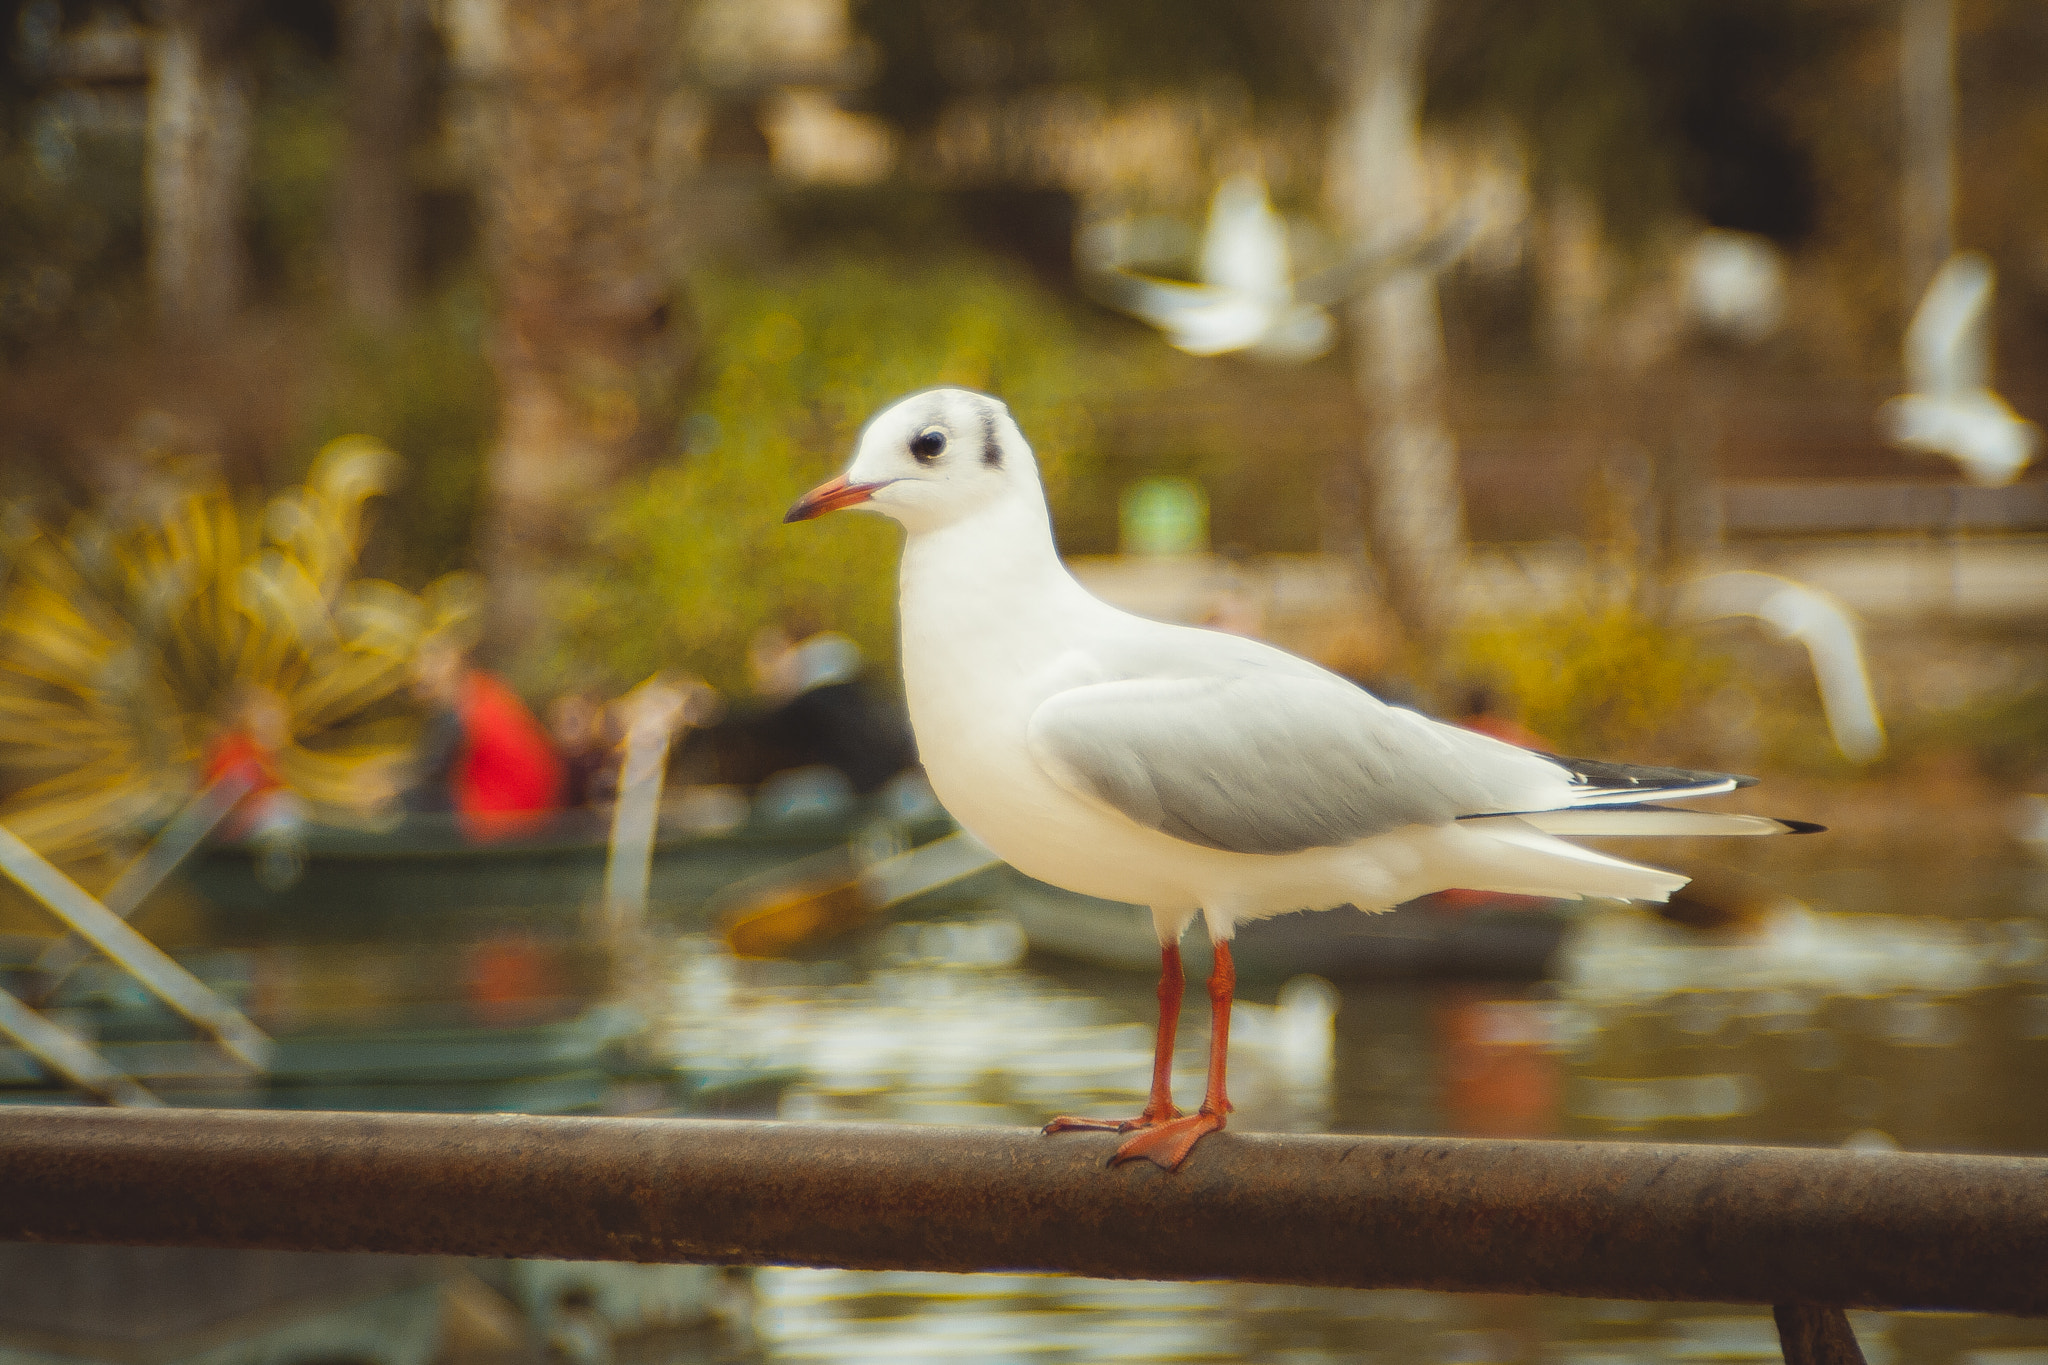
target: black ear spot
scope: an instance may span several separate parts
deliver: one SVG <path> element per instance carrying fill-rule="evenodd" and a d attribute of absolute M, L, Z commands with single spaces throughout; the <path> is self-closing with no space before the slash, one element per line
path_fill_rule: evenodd
<path fill-rule="evenodd" d="M 929 464 L 936 460 L 946 447 L 947 440 L 944 432 L 934 428 L 919 432 L 909 443 L 909 450 L 915 459 L 924 464 Z"/>
<path fill-rule="evenodd" d="M 1002 464 L 1002 454 L 996 433 L 996 424 L 993 412 L 984 410 L 982 417 L 983 433 L 984 439 L 982 457 L 984 465 L 991 468 L 999 468 Z"/>

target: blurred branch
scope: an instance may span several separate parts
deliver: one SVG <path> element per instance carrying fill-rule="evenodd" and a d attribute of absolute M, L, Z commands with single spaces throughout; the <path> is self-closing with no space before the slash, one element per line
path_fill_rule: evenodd
<path fill-rule="evenodd" d="M 479 76 L 486 108 L 486 245 L 501 304 L 491 355 L 500 383 L 499 435 L 489 461 L 480 552 L 491 583 L 490 623 L 494 645 L 507 655 L 529 659 L 545 649 L 551 628 L 548 601 L 561 561 L 587 544 L 598 493 L 664 446 L 686 349 L 666 253 L 668 226 L 656 188 L 664 182 L 654 157 L 660 104 L 678 56 L 681 10 L 671 0 L 501 0 L 493 24 L 464 30 L 473 45 L 488 33 L 492 52 L 456 52 L 457 66 Z"/>
<path fill-rule="evenodd" d="M 161 0 L 156 9 L 161 25 L 152 61 L 148 116 L 147 177 L 150 276 L 159 319 L 170 328 L 187 332 L 216 332 L 240 306 L 246 293 L 248 264 L 242 233 L 253 135 L 250 82 L 241 51 L 250 8 L 246 0 Z"/>
<path fill-rule="evenodd" d="M 1384 574 L 1390 603 L 1416 643 L 1437 642 L 1452 625 L 1464 551 L 1464 518 L 1454 439 L 1444 416 L 1445 354 L 1434 274 L 1421 262 L 1383 277 L 1361 292 L 1351 306 L 1357 386 L 1367 408 L 1369 427 L 1362 458 L 1370 506 L 1372 552 Z M 1397 250 L 1425 237 L 1431 227 L 1419 136 L 1424 60 L 1433 0 L 1373 0 L 1368 4 L 1330 3 L 1327 13 L 1342 100 L 1331 135 L 1328 191 L 1352 241 L 1367 249 Z"/>
<path fill-rule="evenodd" d="M 1951 252 L 1955 197 L 1954 138 L 1956 113 L 1954 0 L 1902 0 L 1900 43 L 1900 78 L 1904 131 L 1901 219 L 1903 256 L 1902 291 L 1905 307 L 1912 308 Z"/>
<path fill-rule="evenodd" d="M 343 0 L 338 6 L 346 150 L 336 207 L 335 242 L 342 302 L 350 314 L 386 326 L 399 320 L 406 300 L 418 246 L 417 208 L 410 183 L 408 161 L 420 121 L 429 31 L 425 0 Z"/>

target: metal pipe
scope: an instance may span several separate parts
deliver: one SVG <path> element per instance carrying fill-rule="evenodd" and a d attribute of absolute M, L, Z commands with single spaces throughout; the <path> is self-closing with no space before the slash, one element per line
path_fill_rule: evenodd
<path fill-rule="evenodd" d="M 267 1072 L 274 1050 L 274 1042 L 246 1017 L 88 893 L 8 829 L 0 825 L 0 870 L 64 924 L 170 1007 L 216 1039 L 223 1050 L 252 1072 Z"/>
<path fill-rule="evenodd" d="M 2048 1159 L 1751 1147 L 1405 1137 L 1213 1135 L 1172 1175 L 1146 1162 L 1107 1167 L 1117 1136 L 873 1125 L 528 1116 L 0 1108 L 0 1239 L 513 1257 L 784 1264 L 949 1271 L 1028 1270 L 1123 1278 L 1226 1279 L 1319 1285 L 2048 1314 Z"/>
<path fill-rule="evenodd" d="M 1776 1304 L 1773 1311 L 1785 1365 L 1867 1365 L 1844 1311 L 1837 1307 L 1824 1307 L 1806 1304 Z"/>
<path fill-rule="evenodd" d="M 181 808 L 99 899 L 104 909 L 122 920 L 130 920 L 153 891 L 190 856 L 254 786 L 254 780 L 245 772 L 231 771 L 214 780 Z M 65 978 L 93 954 L 90 945 L 74 931 L 53 942 L 34 960 L 34 969 L 44 977 L 37 1003 L 46 1002 Z"/>
<path fill-rule="evenodd" d="M 125 1106 L 151 1107 L 161 1104 L 149 1091 L 111 1066 L 93 1044 L 16 999 L 9 991 L 0 987 L 0 1038 L 13 1042 L 60 1081 L 107 1103 Z"/>
<path fill-rule="evenodd" d="M 610 926 L 616 930 L 636 929 L 644 924 L 651 881 L 651 863 L 671 738 L 683 712 L 683 697 L 675 690 L 652 680 L 627 699 L 628 720 L 619 789 L 614 807 L 602 899 Z"/>

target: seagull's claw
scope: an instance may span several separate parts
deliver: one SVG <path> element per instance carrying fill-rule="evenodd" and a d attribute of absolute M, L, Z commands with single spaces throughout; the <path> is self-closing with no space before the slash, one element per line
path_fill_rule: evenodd
<path fill-rule="evenodd" d="M 1176 1170 L 1203 1136 L 1225 1128 L 1224 1115 L 1206 1110 L 1145 1128 L 1122 1144 L 1111 1159 L 1111 1166 L 1133 1159 L 1147 1159 L 1168 1171 Z"/>
<path fill-rule="evenodd" d="M 1042 1132 L 1047 1135 L 1072 1131 L 1103 1131 L 1123 1133 L 1152 1128 L 1170 1120 L 1179 1120 L 1183 1114 L 1176 1108 L 1169 1108 L 1162 1116 L 1148 1110 L 1133 1118 L 1125 1119 L 1112 1119 L 1064 1116 L 1057 1116 L 1044 1125 Z"/>

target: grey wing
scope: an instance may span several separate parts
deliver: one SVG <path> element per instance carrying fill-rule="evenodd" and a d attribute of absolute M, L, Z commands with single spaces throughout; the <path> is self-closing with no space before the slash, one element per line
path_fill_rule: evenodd
<path fill-rule="evenodd" d="M 1227 297 L 1225 291 L 1209 285 L 1163 279 L 1124 269 L 1110 269 L 1091 275 L 1086 282 L 1098 296 L 1115 307 L 1156 326 L 1167 327 L 1194 310 L 1212 306 Z"/>
<path fill-rule="evenodd" d="M 1051 697 L 1034 713 L 1028 734 L 1034 759 L 1061 785 L 1112 807 L 1137 823 L 1194 844 L 1240 853 L 1279 854 L 1347 844 L 1412 824 L 1440 825 L 1465 815 L 1550 808 L 1571 803 L 1571 775 L 1544 757 L 1386 705 L 1338 679 L 1255 672 L 1224 676 L 1127 679 L 1074 688 Z"/>

